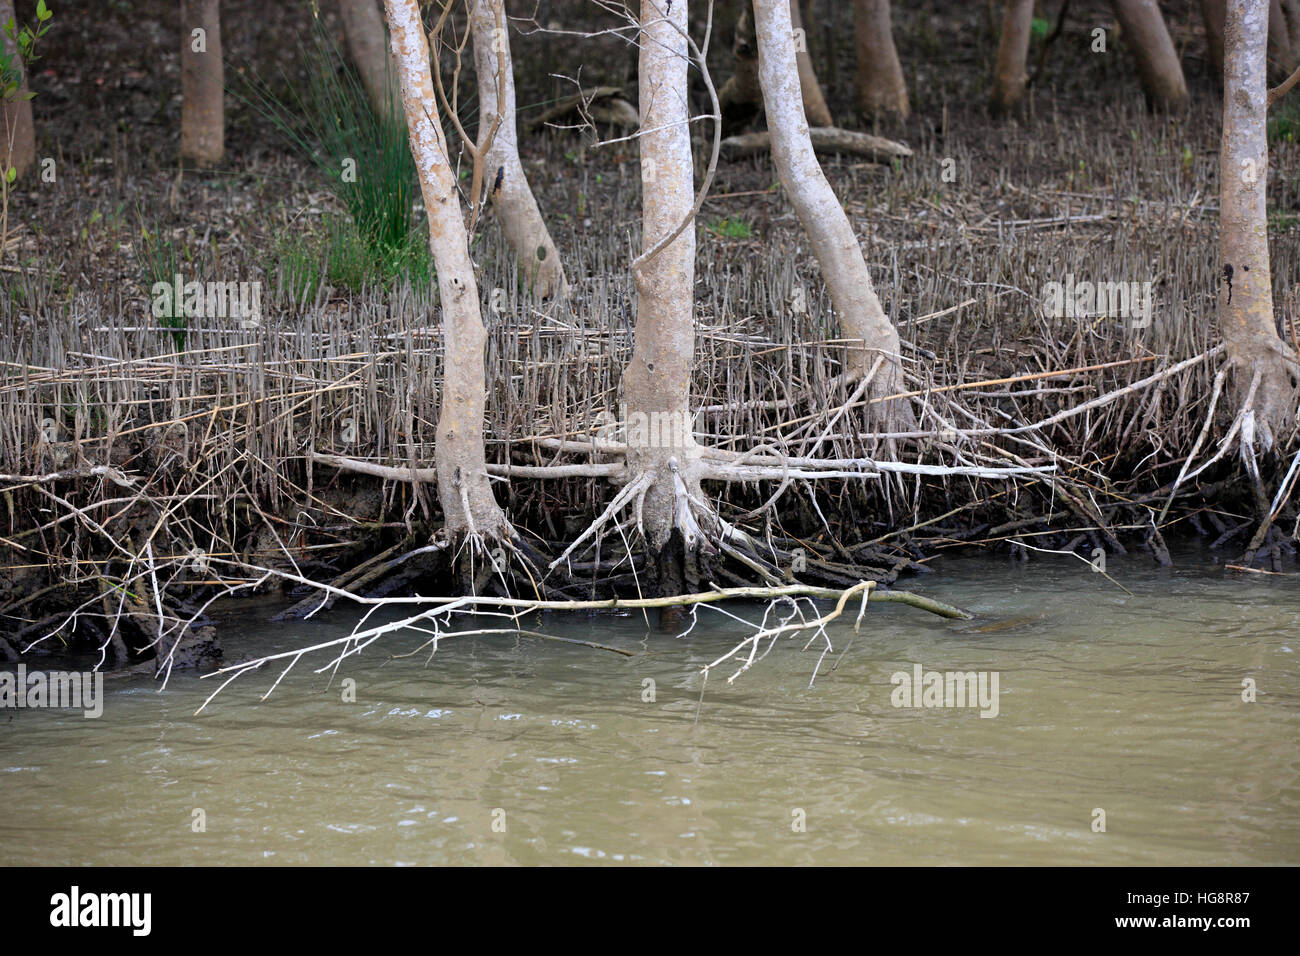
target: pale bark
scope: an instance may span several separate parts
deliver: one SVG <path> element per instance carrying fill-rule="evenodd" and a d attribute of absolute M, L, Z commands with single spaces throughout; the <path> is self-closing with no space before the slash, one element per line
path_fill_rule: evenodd
<path fill-rule="evenodd" d="M 1187 89 L 1181 65 L 1157 3 L 1153 0 L 1112 0 L 1113 8 L 1127 44 L 1134 52 L 1142 85 L 1150 100 L 1161 105 L 1176 105 L 1187 101 Z"/>
<path fill-rule="evenodd" d="M 898 56 L 893 42 L 889 0 L 855 0 L 854 12 L 858 107 L 867 117 L 889 113 L 906 118 L 910 110 L 908 96 Z"/>
<path fill-rule="evenodd" d="M 700 450 L 692 436 L 689 394 L 695 339 L 693 304 L 695 233 L 692 223 L 652 257 L 638 259 L 633 268 L 637 292 L 637 312 L 633 353 L 623 376 L 627 418 L 627 461 L 631 480 L 649 480 L 640 514 L 642 529 L 648 545 L 652 589 L 666 594 L 684 588 L 684 561 L 676 552 L 674 539 L 690 549 L 700 542 L 685 540 L 684 524 L 689 525 L 689 495 L 701 499 L 698 477 Z M 642 179 L 642 257 L 670 235 L 690 216 L 694 202 L 688 90 L 687 0 L 678 0 L 669 7 L 657 0 L 642 0 L 639 63 L 640 148 Z M 787 11 L 786 46 L 791 48 Z"/>
<path fill-rule="evenodd" d="M 513 72 L 503 0 L 472 0 L 472 22 L 479 101 L 478 149 L 487 153 L 481 158 L 488 191 L 508 242 L 517 255 L 527 281 L 543 296 L 564 295 L 566 280 L 558 252 L 541 214 L 518 155 Z"/>
<path fill-rule="evenodd" d="M 1026 66 L 1031 34 L 1034 5 L 1034 0 L 1007 0 L 1004 4 L 1003 17 L 993 84 L 992 105 L 995 112 L 1007 112 L 1024 96 L 1028 79 Z"/>
<path fill-rule="evenodd" d="M 17 177 L 21 177 L 35 160 L 35 147 L 34 128 L 31 101 L 23 97 L 17 100 L 5 101 L 0 107 L 0 175 L 4 175 L 9 168 L 15 168 Z M 16 56 L 16 45 L 0 32 L 0 38 L 6 53 L 15 54 L 15 63 L 22 76 L 20 88 L 23 93 L 28 91 L 27 79 L 21 59 Z M 11 0 L 0 0 L 0 28 L 14 18 L 14 10 Z"/>
<path fill-rule="evenodd" d="M 762 104 L 762 92 L 758 79 L 757 46 L 754 32 L 752 12 L 747 3 L 738 18 L 733 43 L 733 72 L 719 92 L 719 102 L 723 113 L 724 133 L 729 134 L 746 126 L 756 117 Z M 833 119 L 827 106 L 808 53 L 797 52 L 800 77 L 800 91 L 806 113 L 816 126 L 833 126 Z M 798 0 L 789 0 L 793 26 L 801 23 Z"/>
<path fill-rule="evenodd" d="M 1217 80 L 1221 81 L 1223 74 L 1223 54 L 1224 40 L 1223 36 L 1226 0 L 1201 0 L 1201 11 L 1207 39 L 1208 54 L 1210 65 Z"/>
<path fill-rule="evenodd" d="M 1220 176 L 1220 257 L 1222 272 L 1219 295 L 1219 319 L 1232 364 L 1239 407 L 1244 407 L 1254 379 L 1258 378 L 1242 439 L 1249 444 L 1251 435 L 1264 448 L 1274 447 L 1294 425 L 1300 370 L 1294 351 L 1277 335 L 1273 312 L 1266 211 L 1267 162 L 1266 101 L 1267 0 L 1228 0 L 1225 25 L 1224 115 Z"/>
<path fill-rule="evenodd" d="M 220 161 L 224 154 L 224 85 L 219 8 L 219 0 L 181 0 L 182 42 L 181 64 L 182 92 L 181 157 L 202 165 L 209 165 Z M 195 37 L 194 30 L 203 30 L 202 40 Z M 201 43 L 203 47 L 202 53 L 194 48 Z"/>
<path fill-rule="evenodd" d="M 872 286 L 869 271 L 850 222 L 817 161 L 797 94 L 797 72 L 789 43 L 782 40 L 789 35 L 788 11 L 782 0 L 754 0 L 759 49 L 760 73 L 774 158 L 782 184 L 810 240 L 841 323 L 842 336 L 850 342 L 846 370 L 857 375 L 868 373 L 878 360 L 884 358 L 871 383 L 872 397 L 881 398 L 903 391 L 898 334 L 885 315 Z M 910 408 L 903 399 L 885 403 L 880 420 L 901 425 L 911 419 Z"/>
<path fill-rule="evenodd" d="M 444 342 L 443 385 L 436 436 L 435 459 L 439 495 L 448 534 L 454 539 L 470 534 L 499 539 L 510 535 L 509 526 L 489 487 L 484 445 L 485 378 L 484 357 L 486 330 L 481 317 L 479 295 L 468 248 L 468 237 L 448 150 L 440 125 L 438 106 L 430 70 L 430 53 L 416 0 L 384 0 L 409 136 L 429 223 L 431 249 L 437 275 Z"/>
<path fill-rule="evenodd" d="M 339 9 L 350 56 L 359 75 L 367 97 L 378 115 L 384 119 L 401 120 L 400 101 L 401 96 L 395 71 L 390 64 L 383 16 L 379 6 L 380 0 L 339 0 Z"/>

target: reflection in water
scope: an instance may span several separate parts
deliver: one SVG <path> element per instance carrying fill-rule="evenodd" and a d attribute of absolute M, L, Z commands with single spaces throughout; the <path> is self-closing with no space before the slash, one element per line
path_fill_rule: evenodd
<path fill-rule="evenodd" d="M 642 651 L 634 658 L 529 638 L 445 640 L 435 657 L 387 658 L 422 643 L 423 635 L 393 639 L 347 664 L 333 684 L 302 666 L 261 702 L 278 671 L 243 676 L 196 718 L 213 682 L 177 676 L 163 694 L 146 678 L 109 679 L 103 718 L 56 711 L 0 711 L 0 774 L 8 811 L 0 821 L 0 863 L 402 863 L 1015 863 L 1224 864 L 1300 862 L 1296 735 L 1300 593 L 1280 579 L 1226 579 L 1215 569 L 1153 570 L 1138 557 L 1111 561 L 1108 572 L 1135 593 L 1132 597 L 1064 558 L 1013 565 L 992 559 L 951 560 L 917 588 L 980 613 L 974 626 L 940 620 L 901 606 L 876 606 L 836 669 L 851 626 L 832 629 L 835 651 L 808 687 L 819 650 L 789 639 L 733 684 L 714 674 L 696 724 L 701 667 L 739 639 L 735 623 L 706 611 L 688 640 L 648 633 L 642 617 L 549 617 L 544 630 Z M 998 673 L 998 716 L 984 720 L 977 707 L 896 709 L 892 674 L 933 671 Z M 343 633 L 352 619 L 347 613 L 291 626 L 260 624 L 266 609 L 235 608 L 239 626 L 224 629 L 229 661 Z M 1259 684 L 1257 703 L 1240 699 L 1246 676 Z M 340 680 L 356 680 L 356 703 L 344 703 Z M 1095 809 L 1106 811 L 1106 833 L 1092 832 Z M 207 830 L 192 832 L 200 808 Z"/>

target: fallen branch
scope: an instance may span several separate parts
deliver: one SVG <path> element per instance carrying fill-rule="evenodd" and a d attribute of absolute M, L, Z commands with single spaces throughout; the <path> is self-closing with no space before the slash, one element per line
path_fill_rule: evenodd
<path fill-rule="evenodd" d="M 811 127 L 809 133 L 814 150 L 820 153 L 842 153 L 862 156 L 873 162 L 884 163 L 913 156 L 912 150 L 903 143 L 868 134 L 832 127 Z M 769 151 L 771 147 L 769 131 L 761 131 L 728 137 L 721 142 L 721 150 L 730 158 L 747 156 Z"/>
<path fill-rule="evenodd" d="M 78 478 L 102 476 L 107 478 L 119 486 L 134 489 L 137 481 L 114 467 L 103 465 L 77 467 L 39 475 L 0 474 L 0 481 L 24 484 L 38 484 L 69 480 Z"/>
<path fill-rule="evenodd" d="M 846 590 L 797 584 L 775 587 L 714 588 L 710 591 L 684 595 L 646 598 L 565 601 L 485 596 L 368 598 L 291 573 L 257 568 L 264 573 L 311 586 L 371 608 L 348 635 L 296 649 L 268 655 L 220 668 L 202 677 L 227 677 L 196 711 L 197 716 L 229 683 L 243 674 L 275 661 L 289 661 L 271 691 L 302 656 L 327 649 L 335 652 L 332 658 L 314 672 L 319 673 L 336 668 L 348 657 L 358 653 L 385 635 L 410 630 L 432 634 L 435 653 L 439 640 L 471 633 L 446 629 L 455 614 L 505 617 L 516 623 L 508 632 L 518 633 L 517 623 L 524 615 L 541 611 L 571 611 L 689 607 L 740 599 L 765 600 L 772 602 L 819 598 L 838 600 L 837 609 L 832 615 L 803 627 L 820 627 L 837 615 L 851 595 L 872 592 L 876 602 L 904 604 L 948 619 L 965 620 L 972 616 L 962 609 L 906 591 L 875 591 L 875 581 L 863 581 Z M 381 608 L 413 604 L 421 607 L 417 614 L 364 627 L 372 612 Z M 803 628 L 783 625 L 777 634 Z"/>
<path fill-rule="evenodd" d="M 639 128 L 639 115 L 636 108 L 622 97 L 622 87 L 605 86 L 566 97 L 527 123 L 527 128 L 535 129 L 575 112 L 582 120 L 581 126 L 591 126 L 593 121 L 605 122 L 631 129 Z"/>

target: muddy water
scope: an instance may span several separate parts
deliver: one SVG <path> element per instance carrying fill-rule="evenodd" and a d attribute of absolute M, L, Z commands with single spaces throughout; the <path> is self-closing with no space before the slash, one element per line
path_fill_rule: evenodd
<path fill-rule="evenodd" d="M 1111 561 L 1107 571 L 1134 593 L 1127 595 L 1080 563 L 1045 555 L 1022 566 L 992 559 L 951 561 L 913 587 L 980 613 L 975 625 L 946 622 L 902 606 L 876 606 L 835 670 L 829 656 L 809 687 L 821 650 L 787 640 L 730 687 L 717 672 L 708 681 L 700 711 L 700 668 L 742 636 L 735 621 L 710 611 L 686 640 L 649 634 L 640 617 L 548 618 L 540 630 L 636 650 L 636 658 L 534 638 L 486 637 L 444 641 L 435 657 L 388 658 L 422 643 L 419 635 L 396 637 L 346 664 L 333 686 L 301 665 L 263 702 L 277 671 L 242 677 L 196 718 L 214 681 L 179 676 L 161 693 L 145 679 L 109 680 L 101 719 L 55 710 L 0 710 L 0 863 L 117 864 L 753 863 L 1232 864 L 1300 862 L 1300 657 L 1300 588 L 1283 577 L 1228 580 L 1209 566 L 1153 570 L 1144 558 Z M 895 708 L 891 675 L 926 670 L 997 672 L 998 716 L 981 718 L 979 708 Z M 228 660 L 344 634 L 353 616 L 339 612 L 318 623 L 267 626 L 264 609 L 242 607 L 225 631 Z M 837 656 L 850 636 L 847 624 L 829 629 Z M 1245 677 L 1257 683 L 1257 701 L 1241 700 Z M 355 680 L 355 702 L 345 702 L 342 677 Z"/>

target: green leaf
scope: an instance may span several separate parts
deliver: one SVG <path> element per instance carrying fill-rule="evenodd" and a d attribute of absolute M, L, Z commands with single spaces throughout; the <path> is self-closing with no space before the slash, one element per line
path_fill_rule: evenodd
<path fill-rule="evenodd" d="M 10 166 L 5 174 L 6 183 L 13 183 L 16 179 L 17 172 L 16 167 Z"/>
<path fill-rule="evenodd" d="M 1045 38 L 1049 29 L 1049 22 L 1045 19 L 1035 17 L 1031 21 L 1031 35 L 1036 38 L 1041 39 Z"/>
<path fill-rule="evenodd" d="M 38 20 L 43 22 L 51 18 L 53 14 L 48 8 L 44 0 L 38 0 L 36 15 Z"/>

